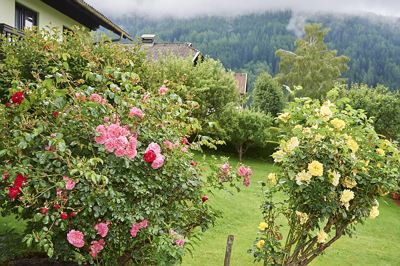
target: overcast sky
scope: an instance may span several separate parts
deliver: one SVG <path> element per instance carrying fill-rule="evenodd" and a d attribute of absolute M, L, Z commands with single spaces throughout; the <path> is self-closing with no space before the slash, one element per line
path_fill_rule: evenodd
<path fill-rule="evenodd" d="M 120 16 L 128 14 L 141 14 L 155 18 L 167 16 L 182 17 L 189 17 L 203 15 L 219 15 L 223 16 L 230 15 L 246 14 L 256 12 L 261 12 L 271 10 L 291 9 L 300 12 L 329 12 L 355 14 L 368 13 L 374 13 L 380 15 L 400 17 L 400 0 L 85 0 L 87 2 L 107 15 L 112 16 Z"/>

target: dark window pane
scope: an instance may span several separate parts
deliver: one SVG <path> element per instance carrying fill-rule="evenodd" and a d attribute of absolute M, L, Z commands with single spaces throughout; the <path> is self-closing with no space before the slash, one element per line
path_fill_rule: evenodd
<path fill-rule="evenodd" d="M 17 4 L 16 7 L 15 25 L 18 30 L 22 30 L 25 28 L 30 28 L 38 25 L 37 21 L 38 13 L 34 11 L 21 5 Z"/>

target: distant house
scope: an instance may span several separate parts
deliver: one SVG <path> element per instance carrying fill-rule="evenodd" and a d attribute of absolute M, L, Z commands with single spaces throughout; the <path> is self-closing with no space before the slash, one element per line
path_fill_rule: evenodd
<path fill-rule="evenodd" d="M 234 77 L 236 82 L 238 91 L 239 91 L 240 95 L 245 95 L 247 92 L 247 73 L 234 73 Z"/>
<path fill-rule="evenodd" d="M 132 40 L 132 38 L 129 34 L 114 23 L 104 15 L 82 0 L 0 0 L 0 33 L 7 35 L 15 33 L 22 34 L 22 30 L 26 28 L 30 28 L 34 26 L 41 28 L 48 26 L 59 28 L 61 31 L 70 30 L 74 25 L 82 26 L 92 31 L 96 30 L 101 27 L 110 30 L 121 38 L 126 38 Z"/>
<path fill-rule="evenodd" d="M 141 36 L 142 48 L 147 51 L 147 55 L 149 60 L 157 60 L 161 57 L 170 55 L 182 58 L 190 58 L 195 66 L 199 60 L 200 61 L 203 60 L 203 56 L 200 51 L 194 48 L 191 43 L 185 42 L 177 43 L 179 42 L 169 43 L 161 43 L 155 42 L 156 35 L 150 34 L 145 34 Z"/>

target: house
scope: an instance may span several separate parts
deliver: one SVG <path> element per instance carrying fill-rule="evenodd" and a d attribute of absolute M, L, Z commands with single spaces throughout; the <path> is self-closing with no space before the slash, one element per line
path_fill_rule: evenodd
<path fill-rule="evenodd" d="M 240 95 L 245 95 L 247 92 L 247 73 L 234 73 L 234 77 L 236 82 L 238 91 L 239 91 Z"/>
<path fill-rule="evenodd" d="M 87 28 L 89 30 L 94 31 L 102 27 L 116 34 L 119 38 L 123 38 L 133 40 L 129 34 L 114 23 L 104 15 L 82 0 L 0 0 L 0 32 L 7 35 L 14 34 L 22 34 L 23 29 L 35 26 L 42 28 L 46 26 L 55 27 L 60 29 L 60 31 L 70 30 L 75 25 Z"/>
<path fill-rule="evenodd" d="M 164 56 L 168 56 L 170 55 L 182 58 L 190 58 L 195 66 L 198 61 L 203 61 L 203 56 L 200 51 L 194 48 L 191 43 L 186 42 L 162 43 L 155 42 L 156 35 L 150 34 L 145 34 L 141 36 L 142 48 L 147 52 L 147 56 L 149 60 L 153 60 L 157 61 L 160 57 Z"/>

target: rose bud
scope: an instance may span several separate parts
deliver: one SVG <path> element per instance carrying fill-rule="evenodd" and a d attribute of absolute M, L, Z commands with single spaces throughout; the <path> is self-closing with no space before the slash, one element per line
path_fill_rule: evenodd
<path fill-rule="evenodd" d="M 58 202 L 56 203 L 55 203 L 54 207 L 57 211 L 60 207 L 60 206 Z"/>
<path fill-rule="evenodd" d="M 63 211 L 60 215 L 61 219 L 63 220 L 67 220 L 68 216 L 68 214 L 64 212 Z"/>
<path fill-rule="evenodd" d="M 48 209 L 49 208 L 43 207 L 41 209 L 41 213 L 44 215 L 47 213 Z"/>
<path fill-rule="evenodd" d="M 205 194 L 202 198 L 202 202 L 205 203 L 207 200 L 208 202 L 208 196 L 206 195 Z"/>

